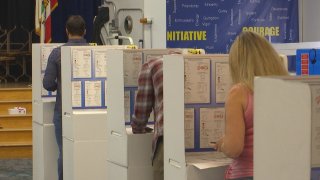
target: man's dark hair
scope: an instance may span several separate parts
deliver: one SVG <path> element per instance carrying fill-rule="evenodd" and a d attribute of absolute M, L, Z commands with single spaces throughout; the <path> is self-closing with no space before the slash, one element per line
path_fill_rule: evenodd
<path fill-rule="evenodd" d="M 69 17 L 66 23 L 66 28 L 71 35 L 74 35 L 83 36 L 85 32 L 86 27 L 84 19 L 79 15 L 73 15 Z"/>

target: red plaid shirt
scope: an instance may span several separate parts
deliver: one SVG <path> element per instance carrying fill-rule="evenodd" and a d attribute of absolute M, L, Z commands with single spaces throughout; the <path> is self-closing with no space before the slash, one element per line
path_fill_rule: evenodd
<path fill-rule="evenodd" d="M 157 59 L 144 63 L 142 67 L 139 75 L 138 84 L 138 91 L 136 97 L 133 118 L 131 124 L 133 133 L 146 133 L 145 127 L 146 127 L 149 117 L 153 109 L 154 111 L 155 118 L 154 131 L 154 135 L 152 147 L 153 151 L 153 157 L 155 152 L 157 143 L 159 137 L 163 136 L 163 75 L 162 66 L 163 68 L 162 57 L 161 59 Z"/>

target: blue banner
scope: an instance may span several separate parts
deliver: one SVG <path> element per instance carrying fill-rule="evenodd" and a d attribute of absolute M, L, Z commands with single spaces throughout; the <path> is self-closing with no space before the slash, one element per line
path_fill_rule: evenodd
<path fill-rule="evenodd" d="M 266 37 L 271 43 L 286 43 L 299 41 L 299 23 L 298 0 L 196 0 L 167 0 L 167 47 L 176 48 L 174 47 L 185 48 L 201 48 L 205 49 L 207 53 L 227 53 L 232 43 L 238 34 L 243 31 L 254 31 Z"/>

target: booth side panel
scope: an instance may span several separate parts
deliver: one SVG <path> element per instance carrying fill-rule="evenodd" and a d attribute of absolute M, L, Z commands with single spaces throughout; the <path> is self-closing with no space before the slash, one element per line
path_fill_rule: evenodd
<path fill-rule="evenodd" d="M 185 180 L 186 178 L 185 146 L 183 139 L 184 139 L 184 126 L 180 127 L 184 124 L 184 62 L 183 56 L 164 56 L 163 67 L 163 88 L 164 118 L 164 176 L 165 180 L 171 180 L 173 176 L 177 180 Z"/>
<path fill-rule="evenodd" d="M 255 80 L 254 99 L 254 126 L 255 132 L 254 145 L 254 176 L 256 180 L 275 179 L 306 180 L 310 180 L 310 159 L 311 146 L 310 142 L 311 134 L 310 126 L 311 111 L 310 90 L 306 84 L 293 83 L 289 83 L 282 80 L 258 78 Z"/>
<path fill-rule="evenodd" d="M 107 151 L 107 160 L 121 165 L 127 167 L 128 165 L 128 157 L 127 150 L 128 152 L 127 141 L 127 133 L 125 128 L 124 105 L 124 76 L 123 72 L 124 66 L 123 59 L 124 59 L 122 50 L 110 50 L 110 53 L 107 54 L 108 63 L 107 70 L 107 84 L 106 101 L 108 109 L 107 118 L 107 131 L 106 133 L 108 142 Z"/>

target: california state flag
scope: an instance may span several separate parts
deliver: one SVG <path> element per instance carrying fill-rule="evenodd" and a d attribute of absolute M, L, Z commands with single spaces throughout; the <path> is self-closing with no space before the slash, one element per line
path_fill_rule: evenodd
<path fill-rule="evenodd" d="M 36 1 L 36 5 L 35 10 L 36 10 L 35 15 L 35 26 L 36 32 L 40 37 L 40 42 L 43 43 L 50 43 L 52 39 L 51 38 L 51 14 L 58 5 L 58 0 L 34 0 Z"/>

